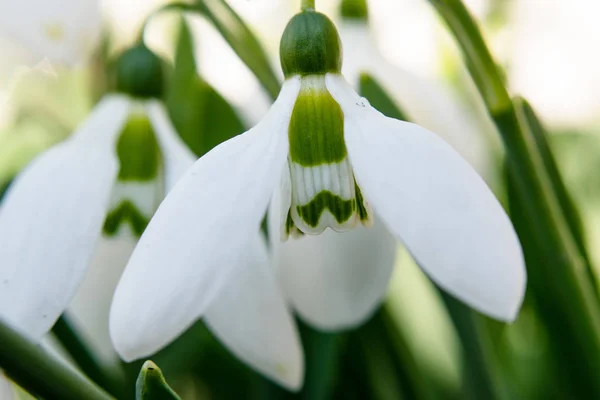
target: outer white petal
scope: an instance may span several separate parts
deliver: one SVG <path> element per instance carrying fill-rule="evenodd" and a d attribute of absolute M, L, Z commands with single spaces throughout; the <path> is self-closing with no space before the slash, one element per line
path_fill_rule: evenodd
<path fill-rule="evenodd" d="M 218 146 L 195 163 L 183 176 L 160 206 L 139 242 L 117 288 L 111 309 L 110 322 L 110 334 L 116 349 L 125 361 L 148 355 L 168 344 L 203 314 L 213 298 L 242 263 L 243 254 L 250 238 L 256 234 L 270 198 L 277 184 L 288 153 L 287 128 L 300 84 L 298 79 L 286 81 L 277 100 L 265 118 L 253 129 Z"/>
<path fill-rule="evenodd" d="M 120 97 L 112 97 L 104 100 L 71 138 L 47 151 L 33 161 L 17 178 L 7 192 L 0 216 L 0 315 L 35 340 L 47 332 L 66 307 L 74 294 L 85 271 L 103 224 L 112 186 L 116 178 L 118 165 L 114 150 L 115 138 L 125 121 L 128 111 L 128 100 Z"/>
<path fill-rule="evenodd" d="M 258 236 L 251 245 L 245 259 L 245 266 L 224 287 L 206 311 L 206 322 L 223 343 L 238 357 L 260 372 L 277 382 L 292 390 L 298 390 L 302 384 L 304 368 L 303 354 L 295 323 L 287 308 L 274 274 L 270 267 L 271 262 L 263 239 Z"/>
<path fill-rule="evenodd" d="M 73 64 L 84 61 L 89 54 L 100 37 L 101 29 L 101 18 L 98 0 L 22 0 L 16 1 L 2 0 L 0 4 L 0 33 L 16 41 L 33 53 L 41 57 L 47 57 L 52 61 Z"/>
<path fill-rule="evenodd" d="M 302 318 L 315 327 L 325 330 L 337 330 L 349 328 L 359 325 L 369 317 L 385 296 L 388 283 L 393 269 L 398 242 L 377 219 L 372 228 L 358 227 L 350 232 L 338 233 L 328 229 L 322 234 L 317 236 L 307 235 L 297 239 L 291 238 L 280 245 L 278 264 L 278 272 L 286 296 Z"/>
<path fill-rule="evenodd" d="M 164 106 L 161 102 L 154 100 L 150 100 L 146 105 L 149 118 L 155 131 L 162 153 L 165 166 L 165 176 L 166 192 L 170 191 L 178 180 L 193 164 L 198 159 L 186 145 L 177 133 L 165 110 Z"/>
<path fill-rule="evenodd" d="M 392 233 L 402 240 L 415 259 L 434 281 L 447 291 L 480 311 L 500 320 L 514 321 L 523 298 L 526 278 L 521 247 L 510 221 L 502 207 L 484 182 L 474 171 L 453 149 L 434 134 L 416 125 L 384 117 L 356 94 L 341 76 L 327 75 L 327 85 L 334 98 L 340 103 L 345 115 L 345 140 L 358 183 L 367 199 L 389 228 Z"/>

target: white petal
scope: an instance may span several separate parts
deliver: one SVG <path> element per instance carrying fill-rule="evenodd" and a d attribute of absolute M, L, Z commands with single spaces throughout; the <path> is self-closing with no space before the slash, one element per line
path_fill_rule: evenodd
<path fill-rule="evenodd" d="M 195 163 L 184 175 L 163 202 L 148 226 L 130 260 L 116 291 L 111 309 L 110 324 L 111 337 L 118 352 L 126 360 L 142 357 L 152 353 L 169 343 L 201 316 L 220 288 L 242 263 L 242 253 L 250 238 L 256 234 L 270 198 L 277 183 L 288 153 L 287 130 L 292 109 L 299 90 L 299 78 L 286 81 L 276 102 L 261 123 L 249 131 L 219 145 Z"/>
<path fill-rule="evenodd" d="M 13 386 L 6 376 L 0 371 L 0 399 L 5 400 L 11 400 L 16 399 L 15 391 L 14 390 Z"/>
<path fill-rule="evenodd" d="M 0 32 L 16 41 L 33 53 L 41 57 L 47 57 L 52 61 L 73 64 L 84 61 L 90 54 L 100 37 L 101 29 L 101 18 L 98 0 L 27 0 L 11 1 L 5 0 L 0 3 Z"/>
<path fill-rule="evenodd" d="M 113 294 L 127 262 L 137 242 L 137 237 L 131 232 L 124 232 L 117 237 L 109 237 L 101 236 L 96 247 L 87 272 L 67 310 L 73 316 L 85 337 L 96 353 L 104 361 L 108 363 L 117 361 L 117 357 L 109 337 L 108 323 L 110 306 Z"/>
<path fill-rule="evenodd" d="M 167 193 L 171 190 L 180 177 L 189 169 L 198 158 L 193 153 L 185 144 L 179 136 L 167 114 L 163 104 L 157 100 L 153 100 L 148 102 L 146 106 L 149 117 L 156 134 L 162 152 L 163 160 L 165 167 L 165 184 Z"/>
<path fill-rule="evenodd" d="M 278 272 L 286 296 L 302 318 L 317 328 L 330 331 L 351 328 L 361 324 L 373 313 L 384 297 L 393 268 L 398 242 L 377 219 L 373 228 L 358 227 L 350 232 L 340 233 L 328 230 L 317 236 L 307 235 L 297 239 L 291 238 L 280 244 L 278 264 Z"/>
<path fill-rule="evenodd" d="M 270 268 L 270 260 L 264 240 L 257 236 L 250 247 L 245 260 L 246 265 L 224 287 L 206 311 L 206 322 L 216 335 L 236 356 L 271 379 L 292 390 L 298 390 L 302 384 L 304 368 L 303 354 L 295 323 L 286 306 L 273 272 Z"/>
<path fill-rule="evenodd" d="M 0 216 L 0 315 L 37 341 L 51 327 L 70 301 L 85 271 L 104 222 L 112 186 L 117 176 L 118 164 L 114 151 L 115 138 L 125 121 L 128 110 L 128 101 L 120 97 L 112 97 L 104 100 L 71 138 L 47 151 L 33 161 L 17 178 L 7 192 Z"/>
<path fill-rule="evenodd" d="M 435 282 L 447 291 L 476 309 L 497 319 L 511 321 L 515 318 L 523 298 L 526 278 L 521 247 L 510 221 L 502 207 L 481 178 L 453 149 L 434 134 L 416 125 L 384 117 L 353 91 L 341 76 L 327 75 L 327 85 L 334 98 L 340 103 L 345 115 L 345 140 L 358 184 L 363 190 L 364 195 L 394 235 L 401 239 L 420 265 Z"/>

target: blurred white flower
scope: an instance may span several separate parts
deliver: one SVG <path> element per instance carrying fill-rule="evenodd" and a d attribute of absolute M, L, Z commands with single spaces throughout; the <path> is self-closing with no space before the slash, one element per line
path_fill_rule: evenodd
<path fill-rule="evenodd" d="M 83 61 L 90 55 L 100 39 L 101 25 L 101 17 L 99 9 L 98 0 L 21 0 L 17 1 L 0 1 L 0 34 L 39 60 L 47 58 L 52 62 L 74 65 Z"/>
<path fill-rule="evenodd" d="M 344 62 L 342 71 L 350 83 L 357 84 L 361 73 L 366 72 L 373 76 L 400 105 L 414 122 L 438 134 L 458 151 L 480 173 L 487 170 L 489 157 L 485 150 L 484 140 L 471 116 L 446 84 L 439 79 L 429 76 L 425 77 L 410 72 L 404 68 L 393 65 L 384 58 L 378 50 L 375 40 L 366 23 L 358 20 L 344 20 L 338 25 L 342 43 L 353 43 L 344 49 Z"/>
<path fill-rule="evenodd" d="M 86 270 L 102 229 L 114 232 L 118 230 L 121 220 L 128 221 L 139 232 L 153 213 L 164 194 L 195 159 L 176 134 L 161 103 L 155 100 L 137 101 L 123 95 L 108 95 L 99 104 L 88 118 L 70 138 L 39 155 L 20 173 L 7 191 L 0 214 L 0 265 L 0 316 L 32 339 L 37 341 L 48 331 L 70 302 Z M 164 176 L 164 191 L 156 179 L 149 181 L 132 179 L 132 171 L 140 168 L 148 162 L 163 166 L 164 171 L 158 171 L 158 178 Z M 152 138 L 136 136 L 140 133 L 124 131 L 125 124 L 140 119 L 150 120 Z M 158 146 L 160 155 L 150 154 L 163 160 L 145 160 L 140 148 L 142 140 L 150 140 Z M 118 163 L 127 149 L 133 150 L 126 164 Z M 131 148 L 131 140 L 136 147 Z"/>
<path fill-rule="evenodd" d="M 340 73 L 339 43 L 332 23 L 320 13 L 304 12 L 293 18 L 282 38 L 282 66 L 286 78 L 279 96 L 263 120 L 249 131 L 217 146 L 188 170 L 160 206 L 137 245 L 116 290 L 110 317 L 110 332 L 117 351 L 127 360 L 145 357 L 166 345 L 202 316 L 234 353 L 258 370 L 293 390 L 302 382 L 302 360 L 296 330 L 271 273 L 267 270 L 268 258 L 262 245 L 256 243 L 257 233 L 269 204 L 269 229 L 273 253 L 280 254 L 280 239 L 298 235 L 317 235 L 329 228 L 336 231 L 305 240 L 325 240 L 318 248 L 310 245 L 299 251 L 313 251 L 312 265 L 286 264 L 285 291 L 304 318 L 322 328 L 339 329 L 362 322 L 384 295 L 391 268 L 396 239 L 401 240 L 417 261 L 438 285 L 478 310 L 500 320 L 513 321 L 523 298 L 526 278 L 521 248 L 509 218 L 482 179 L 453 149 L 434 134 L 416 125 L 385 117 L 357 95 Z M 372 250 L 360 255 L 356 249 L 357 243 L 372 245 Z M 363 237 L 364 227 L 375 222 L 377 231 Z M 345 271 L 339 259 L 353 261 Z M 330 246 L 338 246 L 338 252 L 328 252 Z M 312 32 L 304 26 L 318 27 Z M 313 33 L 324 32 L 325 37 Z"/>
<path fill-rule="evenodd" d="M 511 85 L 514 89 L 528 99 L 544 118 L 556 124 L 579 125 L 597 121 L 600 114 L 600 62 L 600 25 L 597 20 L 600 13 L 600 2 L 585 0 L 566 1 L 556 0 L 517 0 L 514 5 L 511 21 L 515 24 L 512 43 L 513 50 L 508 69 Z"/>

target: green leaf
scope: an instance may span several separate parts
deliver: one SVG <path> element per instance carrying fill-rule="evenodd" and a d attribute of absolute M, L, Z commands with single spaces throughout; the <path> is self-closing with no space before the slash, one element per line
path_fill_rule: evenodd
<path fill-rule="evenodd" d="M 7 376 L 29 392 L 45 399 L 78 400 L 84 399 L 89 400 L 111 400 L 111 396 L 73 368 L 57 358 L 39 345 L 32 342 L 10 327 L 0 319 L 0 365 Z"/>
<path fill-rule="evenodd" d="M 200 157 L 222 142 L 242 133 L 245 129 L 244 125 L 234 109 L 227 101 L 197 74 L 194 53 L 193 39 L 185 21 L 182 19 L 177 45 L 174 68 L 171 75 L 167 92 L 166 103 L 169 114 L 178 133 L 195 154 Z"/>
<path fill-rule="evenodd" d="M 523 115 L 531 133 L 545 168 L 548 174 L 553 190 L 557 197 L 560 207 L 564 214 L 567 223 L 579 250 L 586 262 L 590 279 L 597 286 L 597 280 L 590 264 L 590 259 L 585 244 L 585 239 L 582 220 L 577 205 L 568 191 L 563 180 L 553 153 L 548 142 L 548 134 L 532 107 L 525 99 L 518 97 L 514 99 L 515 107 L 519 108 Z"/>
<path fill-rule="evenodd" d="M 152 13 L 145 23 L 144 28 L 152 16 L 164 11 L 174 10 L 184 12 L 200 13 L 210 21 L 240 58 L 254 74 L 273 101 L 278 95 L 281 85 L 261 44 L 253 33 L 244 22 L 227 3 L 225 0 L 196 0 L 193 4 L 183 3 L 170 3 Z"/>
<path fill-rule="evenodd" d="M 203 11 L 206 17 L 212 22 L 232 48 L 256 76 L 270 96 L 275 99 L 279 93 L 280 85 L 279 81 L 262 46 L 254 34 L 243 21 L 227 3 L 225 0 L 197 0 L 197 3 Z"/>
<path fill-rule="evenodd" d="M 511 193 L 511 216 L 524 249 L 528 274 L 528 287 L 535 297 L 540 315 L 547 329 L 555 334 L 552 339 L 568 375 L 565 384 L 569 385 L 576 380 L 582 385 L 571 385 L 576 389 L 600 394 L 600 381 L 597 377 L 600 366 L 600 307 L 596 288 L 590 278 L 585 252 L 581 251 L 580 241 L 568 220 L 570 212 L 552 180 L 561 180 L 559 175 L 549 169 L 549 160 L 553 160 L 549 147 L 541 148 L 539 137 L 544 135 L 542 131 L 536 129 L 533 113 L 529 112 L 520 99 L 511 101 L 503 81 L 501 72 L 493 59 L 476 23 L 460 0 L 430 0 L 455 37 L 470 73 L 504 142 Z M 576 364 L 577 369 L 567 367 Z"/>
<path fill-rule="evenodd" d="M 54 325 L 52 329 L 52 333 L 74 361 L 88 377 L 115 396 L 118 397 L 123 397 L 126 386 L 123 370 L 118 367 L 111 369 L 100 361 L 97 356 L 89 346 L 71 321 L 69 317 L 63 314 Z"/>
<path fill-rule="evenodd" d="M 169 387 L 159 367 L 148 359 L 143 365 L 136 383 L 136 400 L 167 400 L 171 399 L 178 400 L 181 398 Z"/>
<path fill-rule="evenodd" d="M 385 115 L 389 117 L 405 121 L 408 121 L 408 117 L 385 90 L 370 74 L 364 72 L 360 74 L 359 89 L 359 93 L 369 101 L 372 106 Z"/>

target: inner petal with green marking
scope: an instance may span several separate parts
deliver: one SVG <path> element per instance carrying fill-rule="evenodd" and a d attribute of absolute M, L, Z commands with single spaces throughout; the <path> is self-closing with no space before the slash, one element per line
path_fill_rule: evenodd
<path fill-rule="evenodd" d="M 291 206 L 286 227 L 287 232 L 293 232 L 294 228 L 306 234 L 318 234 L 324 231 L 327 227 L 340 232 L 351 230 L 359 222 L 369 226 L 371 213 L 356 184 L 344 140 L 344 116 L 340 106 L 327 91 L 324 75 L 310 75 L 302 78 L 302 85 L 291 116 L 289 131 L 290 152 L 288 160 L 291 183 Z"/>
<path fill-rule="evenodd" d="M 116 235 L 124 225 L 128 225 L 132 232 L 138 236 L 142 234 L 150 219 L 158 207 L 164 194 L 161 154 L 153 128 L 144 110 L 140 104 L 140 110 L 133 111 L 116 144 L 117 155 L 120 163 L 119 175 L 112 192 L 110 207 L 104 225 L 104 234 L 109 235 Z"/>

